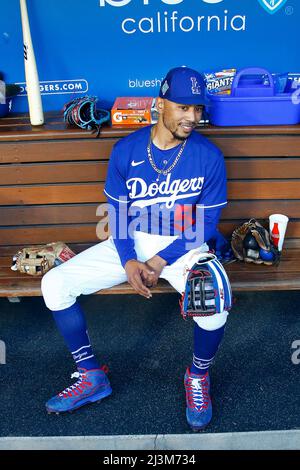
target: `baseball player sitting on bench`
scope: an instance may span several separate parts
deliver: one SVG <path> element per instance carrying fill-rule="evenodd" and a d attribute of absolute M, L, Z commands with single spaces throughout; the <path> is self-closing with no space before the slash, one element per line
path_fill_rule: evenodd
<path fill-rule="evenodd" d="M 42 291 L 46 305 L 51 311 L 78 368 L 78 380 L 46 403 L 47 412 L 59 413 L 73 410 L 89 403 L 98 401 L 111 394 L 110 383 L 94 354 L 89 338 L 84 314 L 76 298 L 82 294 L 89 294 L 128 281 L 137 293 L 147 298 L 151 298 L 151 287 L 155 286 L 159 278 L 165 279 L 181 294 L 186 290 L 186 275 L 194 264 L 209 251 L 207 241 L 215 236 L 221 211 L 226 204 L 226 177 L 224 159 L 220 150 L 193 129 L 201 119 L 203 107 L 206 103 L 204 79 L 198 72 L 186 67 L 178 67 L 169 71 L 161 86 L 157 104 L 159 116 L 157 124 L 140 129 L 118 141 L 112 151 L 105 188 L 105 193 L 109 203 L 109 221 L 112 235 L 106 240 L 84 251 L 65 263 L 50 270 L 42 279 Z M 194 349 L 191 365 L 186 371 L 184 381 L 186 392 L 186 414 L 189 425 L 195 430 L 203 429 L 210 421 L 212 416 L 210 393 L 209 369 L 222 339 L 230 303 L 224 301 L 224 292 L 231 292 L 227 276 L 221 264 L 213 260 L 206 263 L 211 266 L 214 296 L 209 301 L 205 296 L 208 288 L 204 282 L 197 301 L 202 307 L 199 315 L 194 316 Z M 218 305 L 215 310 L 209 308 L 206 315 L 205 304 Z"/>

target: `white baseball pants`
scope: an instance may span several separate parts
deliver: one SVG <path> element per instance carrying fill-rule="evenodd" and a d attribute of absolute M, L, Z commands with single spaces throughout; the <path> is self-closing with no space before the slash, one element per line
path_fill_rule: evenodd
<path fill-rule="evenodd" d="M 126 273 L 121 264 L 119 256 L 112 238 L 112 237 L 82 252 L 66 262 L 54 268 L 44 275 L 42 279 L 42 291 L 45 302 L 48 308 L 54 311 L 66 309 L 75 303 L 78 296 L 82 294 L 87 295 L 119 284 L 127 281 Z M 207 251 L 209 247 L 204 243 L 201 247 L 191 250 L 171 265 L 167 265 L 163 270 L 160 277 L 166 280 L 181 294 L 185 289 L 184 271 L 185 267 L 191 267 L 198 259 L 199 253 Z M 135 248 L 139 261 L 145 262 L 170 244 L 177 237 L 163 236 L 136 231 L 134 234 Z M 223 312 L 209 317 L 193 317 L 200 327 L 207 330 L 214 330 L 223 326 L 226 322 L 228 311 Z"/>

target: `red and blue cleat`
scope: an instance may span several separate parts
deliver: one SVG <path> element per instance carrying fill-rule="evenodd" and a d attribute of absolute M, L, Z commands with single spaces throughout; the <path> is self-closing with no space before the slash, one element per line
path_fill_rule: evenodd
<path fill-rule="evenodd" d="M 79 369 L 77 373 L 72 374 L 72 378 L 77 376 L 78 380 L 74 384 L 67 388 L 57 395 L 51 398 L 46 404 L 47 413 L 55 413 L 57 414 L 65 412 L 70 412 L 83 406 L 89 403 L 97 402 L 110 395 L 112 391 L 109 381 L 105 372 L 101 369 L 85 370 L 87 369 Z"/>
<path fill-rule="evenodd" d="M 211 420 L 212 416 L 212 407 L 210 395 L 210 380 L 208 372 L 204 375 L 191 374 L 190 369 L 187 369 L 184 379 L 184 383 L 186 392 L 186 402 L 187 406 L 186 411 L 187 422 L 191 427 L 193 431 L 199 431 L 205 428 Z"/>

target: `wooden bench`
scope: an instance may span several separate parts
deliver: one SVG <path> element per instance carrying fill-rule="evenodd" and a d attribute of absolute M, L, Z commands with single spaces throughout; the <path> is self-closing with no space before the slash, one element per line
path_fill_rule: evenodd
<path fill-rule="evenodd" d="M 78 252 L 99 241 L 96 234 L 96 226 L 100 220 L 96 213 L 97 206 L 105 201 L 103 189 L 110 152 L 114 142 L 134 130 L 103 128 L 99 140 L 91 132 L 78 129 L 66 129 L 60 116 L 49 113 L 46 120 L 46 125 L 40 128 L 32 128 L 26 116 L 0 119 L 0 297 L 41 296 L 40 279 L 10 270 L 12 255 L 22 246 L 34 244 L 42 244 L 62 239 Z M 227 165 L 229 206 L 223 210 L 220 228 L 227 237 L 236 226 L 253 216 L 265 222 L 270 214 L 275 212 L 284 213 L 290 217 L 282 261 L 278 267 L 255 266 L 236 262 L 226 268 L 235 291 L 300 289 L 300 126 L 266 127 L 230 127 L 224 128 L 210 127 L 198 130 L 213 141 L 224 153 Z M 135 291 L 126 283 L 100 292 L 114 294 L 129 294 Z M 166 283 L 160 282 L 154 293 L 173 292 L 172 288 Z"/>

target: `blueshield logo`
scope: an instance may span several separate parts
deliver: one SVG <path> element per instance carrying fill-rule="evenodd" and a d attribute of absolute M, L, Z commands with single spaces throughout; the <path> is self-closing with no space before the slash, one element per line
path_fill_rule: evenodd
<path fill-rule="evenodd" d="M 288 0 L 258 0 L 261 5 L 268 13 L 273 14 L 280 10 L 284 5 L 287 1 Z"/>
<path fill-rule="evenodd" d="M 127 5 L 133 0 L 99 0 L 99 6 L 104 8 L 106 4 L 108 4 L 115 7 L 122 7 Z M 161 0 L 163 4 L 172 5 L 176 5 L 181 3 L 185 0 Z M 211 4 L 215 4 L 223 2 L 225 0 L 202 0 L 203 2 Z M 151 0 L 142 0 L 144 5 L 149 5 L 150 1 Z"/>

